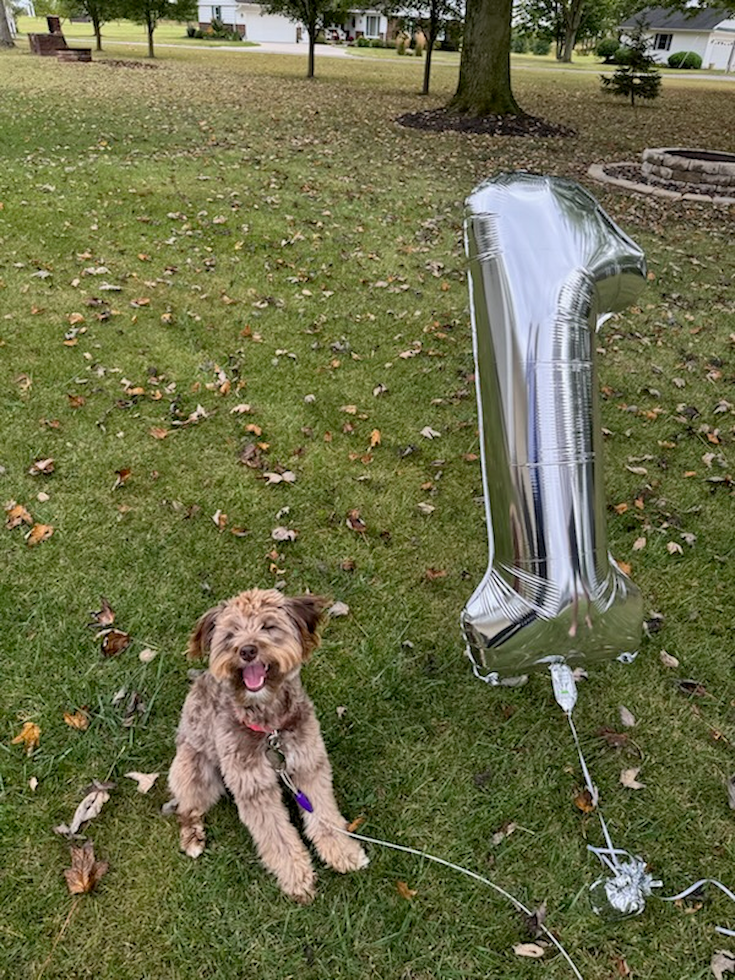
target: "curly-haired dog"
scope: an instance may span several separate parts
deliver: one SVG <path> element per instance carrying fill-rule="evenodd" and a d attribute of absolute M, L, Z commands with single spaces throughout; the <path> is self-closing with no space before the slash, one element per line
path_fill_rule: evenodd
<path fill-rule="evenodd" d="M 196 680 L 185 701 L 177 736 L 177 751 L 169 775 L 169 786 L 176 801 L 182 851 L 194 858 L 203 853 L 205 838 L 203 816 L 227 789 L 233 795 L 242 822 L 249 828 L 262 862 L 276 877 L 284 893 L 305 903 L 314 897 L 315 877 L 309 853 L 292 823 L 282 797 L 281 781 L 292 791 L 302 810 L 305 833 L 325 862 L 341 873 L 362 868 L 369 862 L 361 846 L 338 830 L 346 825 L 333 795 L 331 769 L 314 709 L 301 684 L 299 668 L 319 642 L 316 630 L 326 600 L 310 595 L 288 598 L 276 590 L 253 589 L 242 593 L 203 614 L 189 641 L 189 655 L 201 656 L 209 649 L 209 669 Z"/>

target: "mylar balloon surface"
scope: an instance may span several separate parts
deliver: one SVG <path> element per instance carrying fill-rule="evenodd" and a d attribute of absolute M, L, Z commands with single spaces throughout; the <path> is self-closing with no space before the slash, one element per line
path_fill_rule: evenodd
<path fill-rule="evenodd" d="M 597 329 L 610 313 L 623 310 L 633 302 L 647 279 L 643 252 L 603 211 L 593 197 L 573 181 L 516 172 L 488 180 L 475 189 L 466 202 L 465 238 L 469 262 L 471 307 L 481 439 L 482 467 L 490 552 L 489 568 L 461 614 L 462 628 L 477 675 L 493 681 L 561 660 L 574 665 L 637 651 L 642 625 L 641 593 L 608 555 L 601 429 L 595 355 Z"/>

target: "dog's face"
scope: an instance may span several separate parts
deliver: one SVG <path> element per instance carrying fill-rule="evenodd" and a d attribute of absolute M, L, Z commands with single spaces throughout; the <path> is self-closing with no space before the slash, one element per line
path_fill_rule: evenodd
<path fill-rule="evenodd" d="M 265 701 L 274 695 L 286 679 L 294 677 L 319 641 L 316 629 L 326 602 L 322 597 L 309 595 L 288 597 L 275 590 L 254 589 L 242 593 L 210 610 L 200 619 L 189 641 L 189 656 L 202 656 L 209 649 L 209 671 L 218 681 L 230 684 L 250 701 Z"/>

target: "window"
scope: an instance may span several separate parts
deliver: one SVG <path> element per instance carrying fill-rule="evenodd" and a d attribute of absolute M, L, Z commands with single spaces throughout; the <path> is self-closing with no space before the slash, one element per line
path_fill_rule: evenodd
<path fill-rule="evenodd" d="M 376 15 L 366 15 L 366 29 L 365 33 L 367 37 L 372 37 L 374 38 L 379 36 L 380 17 Z"/>
<path fill-rule="evenodd" d="M 672 34 L 660 33 L 655 35 L 654 46 L 654 50 L 660 50 L 667 51 L 670 49 L 673 36 Z"/>
<path fill-rule="evenodd" d="M 211 13 L 212 11 L 211 18 L 212 20 L 221 21 L 222 19 L 222 10 L 221 6 L 211 6 Z"/>

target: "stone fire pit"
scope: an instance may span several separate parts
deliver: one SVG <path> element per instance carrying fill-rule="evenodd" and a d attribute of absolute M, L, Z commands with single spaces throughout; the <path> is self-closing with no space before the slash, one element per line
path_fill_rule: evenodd
<path fill-rule="evenodd" d="M 588 171 L 589 176 L 596 180 L 630 190 L 676 200 L 688 200 L 726 204 L 735 204 L 735 154 L 694 148 L 648 148 L 643 151 L 641 163 L 627 162 L 592 165 Z"/>

